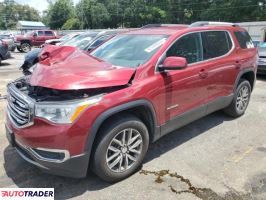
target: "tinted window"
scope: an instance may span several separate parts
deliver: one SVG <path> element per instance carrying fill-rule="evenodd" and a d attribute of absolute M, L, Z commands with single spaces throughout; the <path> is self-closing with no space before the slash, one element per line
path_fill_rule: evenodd
<path fill-rule="evenodd" d="M 100 45 L 104 42 L 109 38 L 112 36 L 108 35 L 106 36 L 104 36 L 97 39 L 90 45 L 90 48 L 95 48 Z"/>
<path fill-rule="evenodd" d="M 168 57 L 173 56 L 182 57 L 186 58 L 188 63 L 193 63 L 198 62 L 203 60 L 202 47 L 201 42 L 201 38 L 200 33 L 193 33 L 191 34 L 185 35 L 175 42 L 167 52 L 166 55 Z"/>
<path fill-rule="evenodd" d="M 204 60 L 222 56 L 223 55 L 224 55 L 230 51 L 232 47 L 232 42 L 228 33 L 224 31 L 210 31 L 206 32 L 203 32 L 202 35 L 203 50 L 203 54 Z"/>
<path fill-rule="evenodd" d="M 133 35 L 127 34 L 129 35 L 119 35 L 106 42 L 99 47 L 94 51 L 90 54 L 93 56 L 106 61 L 114 65 L 120 66 L 131 67 L 137 67 L 142 64 L 148 61 L 158 50 L 166 41 L 168 37 L 167 35 L 149 35 L 147 38 L 147 35 L 137 35 L 131 34 Z"/>
<path fill-rule="evenodd" d="M 54 35 L 52 31 L 45 31 L 45 36 L 53 36 Z"/>
<path fill-rule="evenodd" d="M 242 32 L 240 31 L 238 32 L 236 32 L 234 33 L 238 41 L 241 48 L 245 49 L 250 48 L 254 48 L 254 45 L 250 36 L 247 32 L 243 31 Z"/>
<path fill-rule="evenodd" d="M 43 36 L 44 35 L 43 31 L 38 31 L 38 36 Z"/>

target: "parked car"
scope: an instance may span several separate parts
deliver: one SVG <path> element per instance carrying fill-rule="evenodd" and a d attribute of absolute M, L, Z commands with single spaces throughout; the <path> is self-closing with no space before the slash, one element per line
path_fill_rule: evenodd
<path fill-rule="evenodd" d="M 257 52 L 246 30 L 234 24 L 210 22 L 198 22 L 190 25 L 151 27 L 120 34 L 107 41 L 89 54 L 70 46 L 62 47 L 45 59 L 39 62 L 30 76 L 19 79 L 8 84 L 7 88 L 8 94 L 7 119 L 6 123 L 7 137 L 10 143 L 18 152 L 23 159 L 47 172 L 64 176 L 84 178 L 91 168 L 98 176 L 107 181 L 114 182 L 124 179 L 134 173 L 140 166 L 148 149 L 149 144 L 170 132 L 215 111 L 223 109 L 228 114 L 233 117 L 239 117 L 244 114 L 248 106 L 255 80 Z"/>
<path fill-rule="evenodd" d="M 67 40 L 61 43 L 59 46 L 72 46 L 80 49 L 86 51 L 90 51 L 94 49 L 118 33 L 124 32 L 127 30 L 119 30 L 105 31 L 99 32 L 89 31 L 71 39 L 72 40 Z M 28 75 L 32 73 L 29 70 L 32 66 L 38 62 L 39 62 L 39 56 L 43 49 L 39 48 L 31 51 L 26 54 L 25 57 L 24 61 L 21 67 L 22 70 L 25 75 Z"/>
<path fill-rule="evenodd" d="M 257 74 L 266 75 L 266 47 L 259 47 L 258 50 L 259 56 L 258 61 L 257 65 L 258 64 Z"/>
<path fill-rule="evenodd" d="M 46 39 L 45 44 L 49 44 L 54 45 L 59 44 L 65 41 L 71 40 L 71 39 L 76 37 L 82 33 L 71 33 L 69 34 L 68 34 L 60 38 L 47 40 Z"/>
<path fill-rule="evenodd" d="M 0 39 L 0 66 L 3 59 L 4 60 L 5 60 L 11 57 L 11 55 L 8 49 L 8 43 Z"/>
<path fill-rule="evenodd" d="M 49 30 L 35 30 L 37 31 L 32 31 L 27 33 L 24 35 L 19 35 L 15 36 L 15 43 L 17 47 L 18 51 L 23 52 L 28 52 L 30 51 L 32 46 L 40 46 L 45 43 L 46 40 L 52 39 L 56 39 L 61 37 L 55 31 Z"/>
<path fill-rule="evenodd" d="M 17 48 L 16 47 L 14 40 L 14 36 L 13 38 L 10 34 L 1 34 L 0 37 L 1 40 L 6 42 L 8 45 L 8 46 L 9 51 L 13 51 Z"/>

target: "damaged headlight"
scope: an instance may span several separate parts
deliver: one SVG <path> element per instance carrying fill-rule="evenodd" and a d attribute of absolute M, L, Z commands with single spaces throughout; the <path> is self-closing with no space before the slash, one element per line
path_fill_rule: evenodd
<path fill-rule="evenodd" d="M 58 103 L 56 102 L 41 103 L 37 103 L 35 106 L 35 116 L 42 118 L 43 118 L 52 122 L 62 124 L 71 123 L 75 121 L 83 111 L 87 109 L 89 107 L 96 104 L 102 99 L 102 95 L 100 96 L 96 96 L 88 99 L 84 101 L 72 101 Z"/>

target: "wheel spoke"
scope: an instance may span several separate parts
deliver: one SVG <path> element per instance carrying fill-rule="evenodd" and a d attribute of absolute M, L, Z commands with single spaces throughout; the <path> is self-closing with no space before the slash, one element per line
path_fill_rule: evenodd
<path fill-rule="evenodd" d="M 130 145 L 132 139 L 132 135 L 133 129 L 130 129 L 129 132 L 128 136 L 127 145 Z"/>
<path fill-rule="evenodd" d="M 140 154 L 141 152 L 135 149 L 129 149 L 129 151 L 133 153 Z"/>
<path fill-rule="evenodd" d="M 112 162 L 109 166 L 112 170 L 113 168 L 113 167 L 117 165 L 120 161 L 122 158 L 121 153 L 120 156 Z"/>
<path fill-rule="evenodd" d="M 124 168 L 127 169 L 128 169 L 128 154 L 126 154 L 125 157 L 125 164 Z"/>
<path fill-rule="evenodd" d="M 108 149 L 109 150 L 113 151 L 114 152 L 120 152 L 120 150 L 113 146 L 109 146 Z"/>
<path fill-rule="evenodd" d="M 135 141 L 140 135 L 137 134 L 137 135 L 133 137 L 130 141 L 128 145 L 130 145 L 135 142 Z"/>
<path fill-rule="evenodd" d="M 121 141 L 120 141 L 115 138 L 114 137 L 113 142 L 115 142 L 117 144 L 122 147 L 123 145 Z"/>
<path fill-rule="evenodd" d="M 127 154 L 129 159 L 135 162 L 136 160 L 137 159 L 129 154 Z"/>
<path fill-rule="evenodd" d="M 109 162 L 115 158 L 119 156 L 120 152 L 117 152 L 115 153 L 107 159 L 107 162 Z"/>
<path fill-rule="evenodd" d="M 129 147 L 129 150 L 135 149 L 137 147 L 142 143 L 142 140 L 140 139 L 136 141 L 133 145 Z"/>
<path fill-rule="evenodd" d="M 122 145 L 124 146 L 126 143 L 126 130 L 124 130 L 122 134 Z"/>

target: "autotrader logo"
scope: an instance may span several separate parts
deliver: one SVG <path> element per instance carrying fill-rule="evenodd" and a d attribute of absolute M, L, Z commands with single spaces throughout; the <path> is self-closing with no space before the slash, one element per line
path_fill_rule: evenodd
<path fill-rule="evenodd" d="M 54 200 L 54 188 L 0 188 L 0 193 L 1 200 Z"/>

